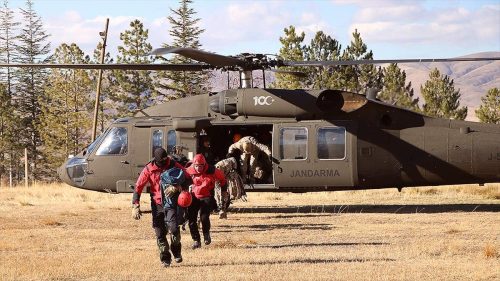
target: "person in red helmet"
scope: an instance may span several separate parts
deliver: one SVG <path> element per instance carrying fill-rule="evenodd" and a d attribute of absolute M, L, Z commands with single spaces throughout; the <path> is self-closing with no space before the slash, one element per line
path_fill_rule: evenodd
<path fill-rule="evenodd" d="M 215 183 L 218 181 L 223 190 L 227 190 L 226 180 L 223 172 L 213 166 L 208 164 L 202 154 L 197 154 L 194 158 L 191 166 L 186 169 L 187 174 L 190 175 L 193 183 L 191 192 L 192 192 L 193 197 L 191 205 L 188 209 L 188 214 L 189 226 L 192 238 L 194 240 L 193 249 L 200 248 L 201 246 L 201 240 L 198 228 L 197 220 L 198 212 L 200 212 L 200 216 L 205 246 L 211 244 L 210 229 L 210 221 L 209 216 L 212 208 L 212 196 L 211 192 L 215 187 Z"/>
<path fill-rule="evenodd" d="M 152 223 L 157 239 L 157 243 L 160 254 L 160 258 L 162 265 L 166 267 L 170 266 L 171 260 L 168 243 L 166 238 L 167 230 L 165 220 L 165 211 L 162 203 L 162 193 L 160 185 L 160 177 L 163 172 L 175 167 L 185 171 L 184 167 L 169 157 L 164 148 L 155 148 L 154 155 L 154 159 L 148 163 L 142 171 L 136 183 L 133 195 L 132 204 L 132 217 L 137 220 L 141 218 L 140 201 L 140 196 L 145 186 L 149 183 L 150 187 Z M 181 262 L 183 257 L 179 256 L 174 256 L 176 262 Z"/>

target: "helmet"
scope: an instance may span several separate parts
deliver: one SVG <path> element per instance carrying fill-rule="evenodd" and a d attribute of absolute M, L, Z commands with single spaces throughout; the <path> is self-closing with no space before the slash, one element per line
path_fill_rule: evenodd
<path fill-rule="evenodd" d="M 192 202 L 192 198 L 191 194 L 187 191 L 183 191 L 179 194 L 177 202 L 179 206 L 185 208 L 190 206 Z"/>
<path fill-rule="evenodd" d="M 233 136 L 233 143 L 235 143 L 239 141 L 242 137 L 242 135 L 238 133 L 235 133 Z"/>
<path fill-rule="evenodd" d="M 205 156 L 204 158 L 203 154 L 199 154 L 195 155 L 195 156 L 193 160 L 193 164 L 196 165 L 204 165 L 208 164 L 206 162 Z"/>

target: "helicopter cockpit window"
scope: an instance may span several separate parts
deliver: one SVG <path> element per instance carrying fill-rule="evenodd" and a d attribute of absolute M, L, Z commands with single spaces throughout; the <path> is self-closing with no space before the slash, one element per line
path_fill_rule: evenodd
<path fill-rule="evenodd" d="M 176 134 L 175 130 L 169 130 L 167 134 L 167 152 L 170 154 L 175 153 L 176 139 Z"/>
<path fill-rule="evenodd" d="M 335 159 L 339 160 L 345 158 L 346 136 L 346 132 L 345 128 L 341 127 L 327 127 L 323 128 L 319 128 L 317 138 L 318 155 L 318 159 Z"/>
<path fill-rule="evenodd" d="M 154 130 L 152 134 L 152 155 L 156 148 L 164 147 L 163 146 L 163 131 L 161 130 Z"/>
<path fill-rule="evenodd" d="M 96 147 L 96 146 L 105 135 L 106 135 L 107 131 L 107 130 L 101 134 L 87 147 L 87 152 L 85 152 L 89 154 L 92 153 L 93 151 Z"/>
<path fill-rule="evenodd" d="M 307 149 L 308 135 L 307 128 L 297 127 L 291 128 L 280 128 L 280 159 L 298 160 L 307 159 Z"/>
<path fill-rule="evenodd" d="M 112 127 L 107 134 L 104 139 L 96 153 L 96 155 L 123 155 L 127 153 L 128 147 L 127 129 L 122 127 Z"/>

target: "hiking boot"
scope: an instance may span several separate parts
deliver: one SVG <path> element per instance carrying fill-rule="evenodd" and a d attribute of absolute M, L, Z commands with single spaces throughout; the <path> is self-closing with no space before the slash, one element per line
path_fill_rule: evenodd
<path fill-rule="evenodd" d="M 193 251 L 194 249 L 201 248 L 201 242 L 196 240 L 196 242 L 195 240 L 192 246 Z"/>
<path fill-rule="evenodd" d="M 211 244 L 211 238 L 209 233 L 205 233 L 203 234 L 204 238 L 204 244 L 207 245 Z"/>
<path fill-rule="evenodd" d="M 163 267 L 167 268 L 170 267 L 170 262 L 164 261 L 162 261 L 162 263 Z"/>
<path fill-rule="evenodd" d="M 182 256 L 180 254 L 179 256 L 174 258 L 175 262 L 177 263 L 181 263 L 183 260 Z"/>

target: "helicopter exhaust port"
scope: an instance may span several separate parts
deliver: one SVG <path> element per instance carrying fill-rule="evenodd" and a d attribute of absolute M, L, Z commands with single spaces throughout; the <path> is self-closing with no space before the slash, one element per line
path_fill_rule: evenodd
<path fill-rule="evenodd" d="M 237 90 L 225 90 L 211 97 L 209 103 L 209 107 L 212 111 L 226 115 L 231 115 L 237 113 Z"/>

